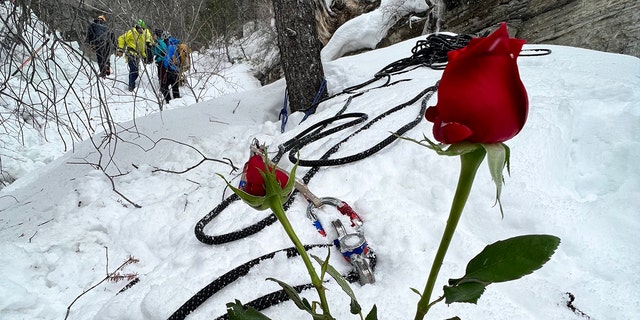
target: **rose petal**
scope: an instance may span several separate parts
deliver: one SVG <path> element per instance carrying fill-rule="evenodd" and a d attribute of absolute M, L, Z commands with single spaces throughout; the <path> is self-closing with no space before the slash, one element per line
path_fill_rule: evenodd
<path fill-rule="evenodd" d="M 431 122 L 435 122 L 438 115 L 438 110 L 436 106 L 431 106 L 429 107 L 428 107 L 425 113 L 425 119 Z"/>
<path fill-rule="evenodd" d="M 472 131 L 466 126 L 459 123 L 448 123 L 440 128 L 441 134 L 445 142 L 446 143 L 451 144 L 461 142 L 473 135 L 472 134 Z"/>

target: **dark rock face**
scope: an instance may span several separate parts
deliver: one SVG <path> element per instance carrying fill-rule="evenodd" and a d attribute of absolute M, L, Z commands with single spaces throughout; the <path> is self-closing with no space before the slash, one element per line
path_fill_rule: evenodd
<path fill-rule="evenodd" d="M 640 1 L 636 0 L 477 0 L 438 0 L 446 6 L 440 17 L 441 31 L 448 31 L 463 34 L 474 34 L 483 35 L 494 29 L 499 21 L 507 22 L 511 36 L 526 39 L 529 43 L 566 45 L 635 56 L 640 58 Z M 426 30 L 432 32 L 436 30 Z"/>

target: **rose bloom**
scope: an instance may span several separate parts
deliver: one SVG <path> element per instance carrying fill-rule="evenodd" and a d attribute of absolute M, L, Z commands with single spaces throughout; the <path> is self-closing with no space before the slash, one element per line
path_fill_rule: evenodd
<path fill-rule="evenodd" d="M 528 100 L 526 90 L 520 79 L 516 60 L 525 41 L 509 37 L 506 24 L 502 23 L 498 29 L 486 38 L 473 38 L 466 47 L 448 53 L 448 62 L 439 85 L 437 105 L 428 108 L 425 114 L 426 119 L 434 123 L 433 134 L 437 141 L 448 144 L 463 142 L 482 143 L 499 143 L 510 139 L 520 132 L 526 122 L 528 111 Z"/>
<path fill-rule="evenodd" d="M 265 164 L 262 155 L 257 154 L 250 157 L 244 167 L 246 183 L 240 189 L 251 195 L 258 196 L 266 196 L 265 182 L 262 174 L 266 173 Z M 275 176 L 281 188 L 284 188 L 288 181 L 288 175 L 280 170 L 276 169 Z"/>

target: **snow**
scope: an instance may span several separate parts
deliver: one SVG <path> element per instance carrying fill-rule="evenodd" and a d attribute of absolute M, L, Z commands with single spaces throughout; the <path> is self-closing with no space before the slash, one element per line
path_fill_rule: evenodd
<path fill-rule="evenodd" d="M 121 133 L 108 174 L 127 173 L 113 178 L 116 190 L 141 207 L 136 208 L 113 191 L 106 174 L 86 163 L 98 163 L 98 153 L 88 141 L 77 143 L 74 149 L 62 155 L 48 144 L 17 150 L 26 159 L 33 157 L 17 181 L 0 192 L 0 319 L 64 319 L 69 304 L 131 256 L 140 260 L 124 268 L 123 273 L 138 273 L 141 282 L 118 294 L 127 282 L 105 282 L 80 297 L 70 308 L 69 319 L 165 319 L 202 288 L 231 269 L 254 258 L 292 245 L 277 223 L 249 237 L 223 245 L 204 245 L 194 237 L 194 225 L 231 193 L 216 172 L 237 183 L 239 174 L 220 162 L 200 160 L 229 158 L 239 168 L 247 160 L 249 144 L 255 137 L 271 151 L 311 125 L 336 114 L 349 95 L 342 95 L 321 104 L 316 114 L 300 124 L 301 114 L 291 114 L 283 134 L 277 117 L 283 103 L 284 81 L 260 87 L 241 63 L 224 71 L 233 81 L 215 83 L 219 93 L 204 92 L 198 101 L 191 92 L 160 111 L 149 101 L 143 107 L 119 93 L 127 84 L 114 82 L 109 100 L 114 116 L 127 128 L 132 127 L 131 108 L 144 110 L 135 121 L 135 130 Z M 551 234 L 562 238 L 558 250 L 541 269 L 516 281 L 490 285 L 477 304 L 435 305 L 426 319 L 444 319 L 458 316 L 464 319 L 586 319 L 567 308 L 568 292 L 576 296 L 573 305 L 593 319 L 634 319 L 640 312 L 640 275 L 639 242 L 640 177 L 635 166 L 640 160 L 640 58 L 563 46 L 531 44 L 524 47 L 552 49 L 551 55 L 519 58 L 519 68 L 530 99 L 530 116 L 522 132 L 507 143 L 511 149 L 511 174 L 505 177 L 502 199 L 504 219 L 494 204 L 495 189 L 485 164 L 481 167 L 432 296 L 437 297 L 448 278 L 462 277 L 467 261 L 492 242 L 524 234 Z M 345 165 L 321 168 L 308 185 L 316 195 L 336 197 L 346 202 L 363 217 L 365 236 L 378 257 L 375 285 L 351 285 L 365 313 L 376 303 L 380 319 L 412 319 L 418 297 L 410 288 L 422 290 L 446 220 L 459 170 L 459 161 L 452 157 L 442 157 L 409 141 L 398 141 L 366 159 Z M 309 282 L 302 260 L 279 255 L 263 263 L 201 305 L 188 319 L 209 319 L 225 314 L 225 304 L 236 299 L 246 302 L 280 288 L 268 276 L 294 284 Z M 324 68 L 330 94 L 367 80 L 385 65 L 410 55 L 417 38 L 381 49 L 325 62 Z M 346 112 L 365 112 L 370 119 L 409 99 L 441 78 L 442 71 L 420 68 L 393 78 L 411 80 L 366 92 L 349 103 Z M 334 156 L 340 157 L 366 150 L 418 115 L 420 102 L 390 116 L 347 141 Z M 251 225 L 267 215 L 236 201 L 204 229 L 211 236 Z M 326 243 L 306 217 L 307 202 L 299 194 L 287 214 L 304 244 Z M 332 314 L 338 319 L 351 319 L 348 299 L 334 281 L 326 283 Z M 333 135 L 301 150 L 302 159 L 316 159 L 334 144 L 355 131 L 357 127 Z M 309 318 L 288 301 L 264 311 L 273 319 Z M 431 136 L 431 124 L 425 120 L 405 135 L 414 139 Z M 324 207 L 316 211 L 326 229 L 338 212 Z M 331 263 L 341 272 L 351 269 L 332 247 Z M 114 59 L 119 77 L 126 77 L 124 61 Z M 137 95 L 153 100 L 152 91 L 143 86 Z M 25 130 L 27 141 L 41 141 L 35 134 Z M 153 171 L 159 169 L 180 171 L 196 166 L 182 174 Z M 289 170 L 293 165 L 285 156 L 279 164 Z M 302 292 L 309 300 L 317 300 L 314 290 Z M 314 249 L 313 253 L 324 258 L 326 251 Z M 302 177 L 309 168 L 299 167 L 298 176 Z M 427 104 L 436 103 L 435 94 Z"/>
<path fill-rule="evenodd" d="M 331 61 L 348 53 L 363 49 L 373 49 L 385 37 L 387 33 L 404 14 L 399 13 L 412 12 L 422 12 L 428 9 L 425 1 L 415 0 L 402 1 L 394 0 L 382 0 L 378 9 L 365 13 L 347 21 L 334 33 L 328 43 L 322 51 L 321 56 L 322 61 Z"/>

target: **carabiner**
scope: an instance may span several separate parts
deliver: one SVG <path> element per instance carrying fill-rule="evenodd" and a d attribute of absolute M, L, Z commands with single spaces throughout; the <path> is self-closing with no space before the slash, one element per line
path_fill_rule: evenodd
<path fill-rule="evenodd" d="M 355 228 L 355 232 L 349 233 L 339 219 L 332 221 L 332 225 L 336 231 L 337 237 L 333 242 L 340 251 L 346 261 L 352 264 L 358 274 L 360 284 L 374 283 L 375 279 L 371 265 L 368 258 L 371 253 L 362 228 L 363 221 L 352 208 L 343 201 L 336 198 L 328 197 L 320 198 L 321 205 L 331 205 L 337 208 L 340 213 L 349 217 L 351 226 Z M 323 227 L 313 209 L 317 207 L 313 202 L 310 202 L 307 209 L 307 216 L 322 236 L 326 237 L 326 232 Z"/>

